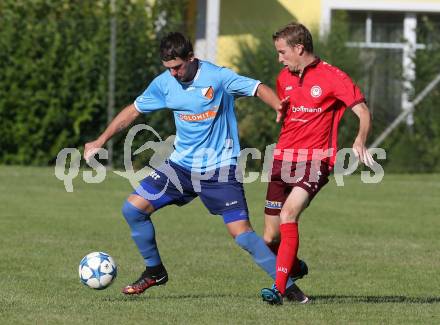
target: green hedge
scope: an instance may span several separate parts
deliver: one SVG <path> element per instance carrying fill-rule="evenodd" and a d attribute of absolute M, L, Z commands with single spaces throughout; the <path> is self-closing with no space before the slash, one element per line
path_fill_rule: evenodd
<path fill-rule="evenodd" d="M 0 163 L 9 164 L 47 165 L 53 163 L 59 151 L 67 146 L 81 148 L 84 143 L 94 139 L 107 125 L 107 103 L 110 31 L 110 1 L 36 0 L 30 1 L 2 0 L 0 7 Z M 187 5 L 187 0 L 131 0 L 116 0 L 117 38 L 116 109 L 122 108 L 133 100 L 162 68 L 158 53 L 158 40 L 163 33 L 172 30 L 185 31 L 184 16 Z M 392 133 L 382 146 L 387 150 L 386 170 L 404 172 L 440 172 L 440 87 L 438 86 L 415 110 L 415 127 L 410 131 L 403 125 Z M 330 34 L 323 40 L 314 35 L 316 53 L 325 60 L 343 69 L 365 90 L 366 73 L 362 56 L 369 53 L 344 46 L 350 32 L 343 14 L 336 21 Z M 275 113 L 257 99 L 244 99 L 237 102 L 237 109 L 242 147 L 255 147 L 263 152 L 266 146 L 277 141 L 279 126 L 274 121 Z M 240 43 L 240 54 L 233 63 L 239 68 L 239 73 L 256 78 L 273 87 L 280 68 L 271 39 L 272 31 L 266 30 L 260 36 L 257 48 Z M 417 51 L 415 93 L 419 93 L 440 71 L 440 35 L 437 27 L 426 20 L 418 25 L 426 32 L 420 41 L 428 45 L 427 49 Z M 165 137 L 174 133 L 174 123 L 170 112 L 163 111 L 141 118 Z M 340 147 L 350 147 L 356 134 L 358 122 L 354 114 L 346 113 L 341 123 L 339 135 Z M 382 102 L 382 106 L 375 105 L 372 141 L 390 121 L 390 105 Z M 121 165 L 123 152 L 121 147 L 125 134 L 120 134 L 115 140 L 114 158 L 116 166 Z M 139 135 L 133 145 L 140 146 L 146 139 Z M 148 157 L 142 155 L 136 159 L 140 167 Z M 254 167 L 259 167 L 259 163 L 254 161 Z"/>
<path fill-rule="evenodd" d="M 65 147 L 79 147 L 96 137 L 106 124 L 110 27 L 110 1 L 95 1 L 41 0 L 27 1 L 3 0 L 0 5 L 0 163 L 16 164 L 44 165 L 53 163 L 59 151 Z M 116 86 L 116 108 L 120 109 L 133 100 L 162 68 L 158 54 L 157 39 L 166 31 L 183 28 L 185 1 L 121 1 L 117 0 L 117 63 Z M 173 131 L 173 123 L 167 112 L 150 116 L 147 123 L 160 130 Z M 167 26 L 158 26 L 158 16 L 167 17 Z M 115 160 L 121 162 L 122 150 L 115 150 Z M 117 146 L 122 137 L 115 140 Z"/>

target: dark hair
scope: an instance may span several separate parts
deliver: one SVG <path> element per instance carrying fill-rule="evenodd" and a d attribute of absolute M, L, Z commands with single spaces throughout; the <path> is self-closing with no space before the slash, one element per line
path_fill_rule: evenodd
<path fill-rule="evenodd" d="M 296 44 L 300 44 L 304 46 L 305 51 L 310 52 L 308 53 L 313 53 L 313 42 L 311 34 L 309 30 L 303 25 L 299 23 L 290 23 L 284 27 L 283 27 L 276 32 L 272 35 L 273 40 L 284 39 L 288 45 L 292 47 L 296 45 Z"/>
<path fill-rule="evenodd" d="M 186 59 L 193 54 L 193 47 L 191 41 L 182 34 L 178 32 L 171 32 L 161 39 L 160 46 L 160 56 L 162 61 L 168 61 L 173 60 L 177 58 Z"/>

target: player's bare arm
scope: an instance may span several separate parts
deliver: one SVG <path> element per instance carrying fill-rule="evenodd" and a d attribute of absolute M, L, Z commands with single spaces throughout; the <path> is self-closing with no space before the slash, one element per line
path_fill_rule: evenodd
<path fill-rule="evenodd" d="M 260 84 L 257 89 L 256 96 L 258 97 L 264 102 L 274 109 L 277 113 L 276 120 L 277 123 L 281 121 L 284 114 L 289 104 L 289 97 L 285 98 L 280 101 L 278 97 L 273 90 L 269 87 L 263 84 Z"/>
<path fill-rule="evenodd" d="M 91 142 L 85 144 L 84 155 L 85 160 L 88 160 L 92 156 L 113 136 L 117 133 L 123 130 L 131 124 L 140 114 L 135 107 L 133 103 L 123 109 L 110 123 L 104 132 L 95 140 Z"/>
<path fill-rule="evenodd" d="M 371 155 L 368 151 L 366 145 L 367 136 L 371 129 L 371 115 L 369 109 L 365 103 L 359 103 L 352 108 L 353 112 L 358 116 L 359 120 L 359 129 L 358 134 L 353 144 L 353 150 L 356 156 L 359 157 L 360 161 L 370 168 L 373 165 L 374 161 Z"/>

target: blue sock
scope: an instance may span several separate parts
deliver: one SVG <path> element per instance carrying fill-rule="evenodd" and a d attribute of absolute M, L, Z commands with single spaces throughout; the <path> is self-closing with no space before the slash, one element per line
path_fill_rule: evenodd
<path fill-rule="evenodd" d="M 245 232 L 237 236 L 235 240 L 238 245 L 245 250 L 250 253 L 256 264 L 262 268 L 270 277 L 275 280 L 276 270 L 276 257 L 273 253 L 268 247 L 261 237 L 260 237 L 253 231 Z M 293 283 L 289 277 L 286 287 L 290 287 Z"/>
<path fill-rule="evenodd" d="M 154 226 L 151 221 L 148 213 L 137 208 L 126 200 L 122 208 L 122 212 L 131 230 L 131 235 L 138 249 L 145 261 L 145 265 L 149 267 L 156 266 L 162 263 L 160 257 L 156 243 Z"/>

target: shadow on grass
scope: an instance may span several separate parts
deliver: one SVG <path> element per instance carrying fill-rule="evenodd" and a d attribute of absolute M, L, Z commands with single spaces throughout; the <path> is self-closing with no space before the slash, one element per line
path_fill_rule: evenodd
<path fill-rule="evenodd" d="M 312 304 L 358 304 L 362 303 L 373 304 L 378 304 L 389 303 L 393 304 L 397 303 L 408 304 L 435 304 L 440 303 L 440 297 L 418 297 L 396 296 L 366 296 L 344 295 L 315 295 L 310 297 Z M 210 299 L 229 298 L 252 299 L 259 299 L 254 295 L 220 294 L 210 293 L 212 294 L 178 294 L 172 295 L 168 294 L 164 295 L 150 295 L 146 294 L 142 295 L 125 296 L 123 295 L 103 297 L 101 301 L 113 302 L 136 301 L 143 302 L 149 300 L 179 300 Z"/>
<path fill-rule="evenodd" d="M 102 300 L 111 302 L 120 301 L 135 301 L 156 300 L 179 300 L 186 299 L 190 300 L 197 299 L 211 299 L 226 298 L 255 299 L 255 295 L 251 295 L 245 296 L 246 295 L 226 294 L 217 294 L 213 293 L 211 294 L 192 294 L 160 295 L 161 296 L 144 294 L 145 295 L 119 296 L 115 296 L 103 297 Z"/>
<path fill-rule="evenodd" d="M 372 304 L 391 303 L 420 304 L 433 304 L 440 303 L 440 297 L 418 297 L 396 296 L 366 296 L 344 295 L 317 295 L 311 297 L 312 302 L 317 303 L 333 304 L 358 303 L 368 303 Z"/>

